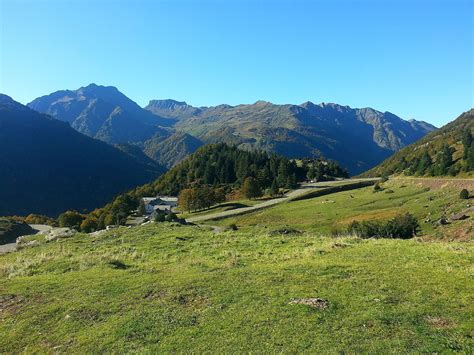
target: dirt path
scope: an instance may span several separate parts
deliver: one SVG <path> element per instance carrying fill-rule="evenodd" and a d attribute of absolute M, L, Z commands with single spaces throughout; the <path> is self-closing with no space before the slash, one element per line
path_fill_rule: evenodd
<path fill-rule="evenodd" d="M 240 215 L 266 208 L 282 203 L 286 201 L 301 199 L 306 195 L 310 195 L 315 192 L 342 185 L 349 185 L 354 183 L 367 181 L 369 182 L 379 180 L 377 179 L 349 179 L 345 180 L 313 183 L 304 184 L 299 188 L 290 192 L 286 195 L 280 198 L 277 198 L 262 202 L 253 206 L 224 211 L 195 217 L 187 218 L 186 221 L 190 223 L 195 223 L 205 221 L 227 218 L 227 217 Z"/>

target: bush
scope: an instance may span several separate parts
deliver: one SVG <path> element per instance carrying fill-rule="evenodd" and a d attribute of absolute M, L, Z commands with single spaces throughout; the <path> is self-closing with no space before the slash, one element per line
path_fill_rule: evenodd
<path fill-rule="evenodd" d="M 460 191 L 459 197 L 462 199 L 469 199 L 470 195 L 469 196 L 469 191 L 466 189 L 464 189 Z"/>
<path fill-rule="evenodd" d="M 165 221 L 170 222 L 174 221 L 178 219 L 176 214 L 171 212 L 170 213 L 165 215 Z"/>
<path fill-rule="evenodd" d="M 413 215 L 406 213 L 407 214 L 399 215 L 386 222 L 378 222 L 364 221 L 360 222 L 354 221 L 349 225 L 348 230 L 349 233 L 354 234 L 362 238 L 395 238 L 408 239 L 414 237 L 419 231 L 419 223 Z"/>
<path fill-rule="evenodd" d="M 373 191 L 376 192 L 382 191 L 383 189 L 379 183 L 377 182 L 374 186 Z"/>
<path fill-rule="evenodd" d="M 164 222 L 166 218 L 165 214 L 160 212 L 157 212 L 154 218 L 154 221 L 157 222 Z"/>

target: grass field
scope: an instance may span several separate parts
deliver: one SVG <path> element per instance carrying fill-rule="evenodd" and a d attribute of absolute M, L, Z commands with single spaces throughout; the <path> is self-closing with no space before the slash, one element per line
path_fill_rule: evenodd
<path fill-rule="evenodd" d="M 244 215 L 217 221 L 209 221 L 208 224 L 217 225 L 224 225 L 235 224 L 240 228 L 247 230 L 254 229 L 273 229 L 289 227 L 326 235 L 337 230 L 343 231 L 352 220 L 381 220 L 388 219 L 398 214 L 409 212 L 415 215 L 419 219 L 423 235 L 435 238 L 474 239 L 474 223 L 470 221 L 464 221 L 454 222 L 445 226 L 437 226 L 435 222 L 444 216 L 448 218 L 454 213 L 466 210 L 468 205 L 473 205 L 473 200 L 460 200 L 458 189 L 431 189 L 421 186 L 410 180 L 394 180 L 382 184 L 385 190 L 375 193 L 372 187 L 338 193 L 306 200 L 284 203 L 267 209 Z M 474 217 L 474 211 L 470 210 L 467 214 Z"/>
<path fill-rule="evenodd" d="M 48 243 L 42 237 L 34 236 L 40 245 L 0 256 L 0 353 L 37 352 L 225 352 L 394 353 L 417 352 L 431 353 L 458 352 L 469 353 L 473 347 L 474 326 L 473 245 L 473 217 L 443 226 L 435 226 L 434 221 L 465 209 L 473 200 L 460 200 L 456 189 L 439 188 L 430 190 L 413 182 L 394 180 L 384 184 L 384 191 L 374 193 L 372 187 L 283 204 L 250 214 L 218 221 L 209 221 L 211 225 L 237 223 L 239 230 L 216 233 L 201 227 L 162 223 L 129 228 L 123 227 L 96 235 L 82 234 Z M 421 221 L 422 237 L 409 240 L 331 237 L 331 231 L 344 229 L 351 220 L 386 219 L 403 212 L 411 212 Z M 319 307 L 291 303 L 296 299 L 305 300 L 319 297 Z M 282 227 L 296 228 L 302 233 L 282 234 L 275 232 Z"/>
<path fill-rule="evenodd" d="M 308 232 L 300 235 L 274 235 L 260 231 L 240 231 L 215 234 L 196 227 L 175 226 L 165 223 L 110 231 L 95 237 L 81 235 L 0 256 L 0 352 L 125 352 L 129 351 L 288 352 L 436 352 L 472 350 L 473 323 L 472 245 L 468 243 L 429 243 L 416 240 L 370 240 L 320 237 Z M 292 298 L 318 297 L 328 302 L 326 309 L 289 304 Z"/>

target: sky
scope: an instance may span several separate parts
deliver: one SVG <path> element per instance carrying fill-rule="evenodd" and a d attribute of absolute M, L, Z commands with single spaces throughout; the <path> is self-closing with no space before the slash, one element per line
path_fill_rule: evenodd
<path fill-rule="evenodd" d="M 25 104 L 37 97 L 62 89 L 76 89 L 91 83 L 114 86 L 143 107 L 152 99 L 172 98 L 197 106 L 209 106 L 225 103 L 233 105 L 264 100 L 276 103 L 332 102 L 353 107 L 370 107 L 383 111 L 389 111 L 405 119 L 415 118 L 441 126 L 474 106 L 473 0 L 272 0 L 187 0 L 152 1 L 137 0 L 0 0 L 0 91 Z"/>

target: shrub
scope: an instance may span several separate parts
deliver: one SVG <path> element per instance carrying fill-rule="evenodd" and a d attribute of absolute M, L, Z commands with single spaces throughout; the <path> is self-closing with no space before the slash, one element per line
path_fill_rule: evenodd
<path fill-rule="evenodd" d="M 176 214 L 172 212 L 169 212 L 171 213 L 165 215 L 165 221 L 170 222 L 174 221 L 178 219 Z"/>
<path fill-rule="evenodd" d="M 354 221 L 348 226 L 348 232 L 363 238 L 395 238 L 408 239 L 414 237 L 419 231 L 419 223 L 413 215 L 407 213 L 405 214 L 399 215 L 388 221 L 384 222 L 378 222 L 364 221 L 360 222 Z"/>
<path fill-rule="evenodd" d="M 460 191 L 459 197 L 462 199 L 469 199 L 470 195 L 469 196 L 469 191 L 466 189 L 464 189 Z"/>
<path fill-rule="evenodd" d="M 154 218 L 154 221 L 157 222 L 164 222 L 166 218 L 165 214 L 160 212 L 157 212 Z"/>
<path fill-rule="evenodd" d="M 374 186 L 373 191 L 376 192 L 382 191 L 383 189 L 379 183 L 377 182 Z"/>

